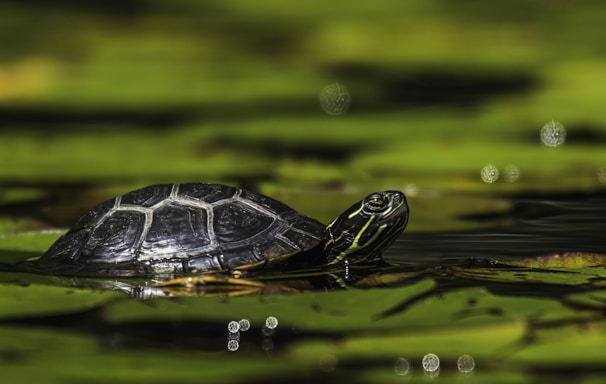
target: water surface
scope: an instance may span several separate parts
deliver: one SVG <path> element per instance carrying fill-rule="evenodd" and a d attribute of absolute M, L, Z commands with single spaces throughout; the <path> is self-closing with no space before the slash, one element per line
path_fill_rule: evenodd
<path fill-rule="evenodd" d="M 603 374 L 604 312 L 606 274 L 601 266 L 576 269 L 517 269 L 506 264 L 521 259 L 566 252 L 606 253 L 602 238 L 606 198 L 601 194 L 579 195 L 501 197 L 483 211 L 461 209 L 443 218 L 453 228 L 444 230 L 415 229 L 414 220 L 425 221 L 435 213 L 416 209 L 414 204 L 427 205 L 428 200 L 438 213 L 455 200 L 473 202 L 481 196 L 457 196 L 451 193 L 429 198 L 411 198 L 411 226 L 385 254 L 386 267 L 337 269 L 329 272 L 281 273 L 262 271 L 249 277 L 267 286 L 235 291 L 203 286 L 186 293 L 195 296 L 140 300 L 123 293 L 144 290 L 145 282 L 67 279 L 20 273 L 2 273 L 1 328 L 1 362 L 10 374 L 50 381 L 79 380 L 94 381 L 98 374 L 130 381 L 161 381 L 173 379 L 183 382 L 216 381 L 259 382 L 305 381 L 314 379 L 359 382 L 370 380 L 399 381 L 402 376 L 415 380 L 430 374 L 446 382 L 456 378 L 469 381 L 468 373 L 462 373 L 456 361 L 465 354 L 473 357 L 475 378 L 512 377 L 525 381 L 552 375 L 563 383 L 573 377 L 592 378 Z M 423 370 L 423 357 L 431 352 L 440 358 L 440 369 L 432 373 Z M 230 321 L 248 320 L 251 329 L 229 333 Z M 21 252 L 16 247 L 12 260 L 28 257 L 36 252 Z M 275 317 L 273 329 L 266 326 L 269 317 Z M 167 293 L 185 294 L 179 287 Z M 1 252 L 10 261 L 10 248 Z M 105 290 L 98 287 L 121 287 L 121 290 Z M 403 372 L 404 360 L 410 368 Z"/>

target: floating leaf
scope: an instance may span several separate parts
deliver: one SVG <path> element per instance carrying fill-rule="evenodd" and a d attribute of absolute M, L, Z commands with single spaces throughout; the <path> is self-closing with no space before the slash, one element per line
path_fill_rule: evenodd
<path fill-rule="evenodd" d="M 582 286 L 586 285 L 595 286 L 606 286 L 606 267 L 589 267 L 573 269 L 563 269 L 559 270 L 555 269 L 537 269 L 516 267 L 508 268 L 506 266 L 501 268 L 463 268 L 453 267 L 449 268 L 449 272 L 458 277 L 466 279 L 477 280 L 499 283 L 534 284 L 566 285 L 571 286 Z"/>
<path fill-rule="evenodd" d="M 554 253 L 552 254 L 518 260 L 508 261 L 505 264 L 509 265 L 532 268 L 554 269 L 555 268 L 582 268 L 596 266 L 606 266 L 606 255 L 594 253 L 574 252 L 567 252 L 563 253 Z"/>
<path fill-rule="evenodd" d="M 48 315 L 68 313 L 86 310 L 90 309 L 117 298 L 125 298 L 124 294 L 110 291 L 98 291 L 33 284 L 27 286 L 2 284 L 0 287 L 0 319 L 11 319 L 31 316 L 36 317 Z"/>
<path fill-rule="evenodd" d="M 571 294 L 566 296 L 564 300 L 571 305 L 577 308 L 596 310 L 606 310 L 606 290 L 601 290 L 599 291 L 593 291 L 575 294 Z"/>
<path fill-rule="evenodd" d="M 41 255 L 64 231 L 56 231 L 28 231 L 12 233 L 4 233 L 0 234 L 0 250 L 4 250 L 5 252 L 14 251 L 27 251 L 36 252 Z"/>
<path fill-rule="evenodd" d="M 294 364 L 283 358 L 272 359 L 263 355 L 257 356 L 232 354 L 228 356 L 222 354 L 193 351 L 182 352 L 147 349 L 134 350 L 127 348 L 119 348 L 119 335 L 102 340 L 69 330 L 63 330 L 2 325 L 0 329 L 0 363 L 2 367 L 2 381 L 9 383 L 24 382 L 47 383 L 85 383 L 103 382 L 133 383 L 137 382 L 156 383 L 176 382 L 183 383 L 216 382 L 233 382 L 241 380 L 244 372 L 247 379 L 262 382 L 264 378 L 294 375 L 300 375 L 311 370 L 305 361 Z"/>

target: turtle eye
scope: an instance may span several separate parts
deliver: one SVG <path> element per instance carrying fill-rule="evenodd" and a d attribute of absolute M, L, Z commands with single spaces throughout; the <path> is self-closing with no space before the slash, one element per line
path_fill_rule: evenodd
<path fill-rule="evenodd" d="M 369 196 L 364 200 L 363 205 L 364 210 L 370 213 L 379 213 L 385 211 L 389 206 L 389 199 L 384 195 L 378 194 L 374 194 Z"/>

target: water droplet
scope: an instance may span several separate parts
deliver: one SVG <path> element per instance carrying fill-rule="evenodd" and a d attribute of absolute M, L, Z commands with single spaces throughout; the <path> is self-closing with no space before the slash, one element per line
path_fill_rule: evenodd
<path fill-rule="evenodd" d="M 239 332 L 240 328 L 240 326 L 239 322 L 235 321 L 230 321 L 228 324 L 228 330 L 230 333 L 234 333 Z"/>
<path fill-rule="evenodd" d="M 278 320 L 277 318 L 273 316 L 269 316 L 266 320 L 265 325 L 268 329 L 275 329 L 278 325 Z"/>
<path fill-rule="evenodd" d="M 606 183 L 606 165 L 598 169 L 597 176 L 599 181 L 603 183 Z"/>
<path fill-rule="evenodd" d="M 422 362 L 423 369 L 427 372 L 434 372 L 438 370 L 440 364 L 439 357 L 436 355 L 432 353 L 428 353 L 423 357 Z"/>
<path fill-rule="evenodd" d="M 264 326 L 262 329 L 262 334 L 267 337 L 268 337 L 272 336 L 275 332 L 275 329 L 271 329 Z"/>
<path fill-rule="evenodd" d="M 493 165 L 489 164 L 482 168 L 480 175 L 482 179 L 485 183 L 493 183 L 498 180 L 499 176 L 499 172 L 497 168 Z"/>
<path fill-rule="evenodd" d="M 504 180 L 507 182 L 512 183 L 516 181 L 517 181 L 520 176 L 520 172 L 518 168 L 514 164 L 510 164 L 505 167 L 504 172 Z"/>
<path fill-rule="evenodd" d="M 546 146 L 551 147 L 557 147 L 564 143 L 566 136 L 566 131 L 564 127 L 560 122 L 552 121 L 547 123 L 542 127 L 540 134 L 542 143 Z"/>
<path fill-rule="evenodd" d="M 457 361 L 457 367 L 460 372 L 465 373 L 469 373 L 473 371 L 475 367 L 475 362 L 472 356 L 464 354 L 459 357 Z"/>
<path fill-rule="evenodd" d="M 228 350 L 233 351 L 231 352 L 238 350 L 239 348 L 239 340 L 235 339 L 229 339 L 227 345 Z"/>
<path fill-rule="evenodd" d="M 405 375 L 409 372 L 410 368 L 410 365 L 407 359 L 399 357 L 401 358 L 396 359 L 394 366 L 394 370 L 396 374 L 401 375 Z"/>
<path fill-rule="evenodd" d="M 323 88 L 319 96 L 320 106 L 327 114 L 334 115 L 340 115 L 346 111 L 350 102 L 350 97 L 349 93 L 345 87 L 338 83 L 333 83 Z"/>
<path fill-rule="evenodd" d="M 240 330 L 244 332 L 250 329 L 250 321 L 247 319 L 241 319 L 239 322 L 239 326 Z"/>

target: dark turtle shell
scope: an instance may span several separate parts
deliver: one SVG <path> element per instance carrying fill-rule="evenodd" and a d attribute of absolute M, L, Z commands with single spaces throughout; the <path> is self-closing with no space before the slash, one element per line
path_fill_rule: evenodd
<path fill-rule="evenodd" d="M 181 275 L 201 272 L 240 269 L 278 260 L 314 248 L 322 239 L 325 226 L 317 221 L 301 214 L 284 204 L 266 196 L 227 186 L 214 184 L 192 183 L 193 184 L 152 185 L 102 203 L 89 211 L 38 260 L 37 265 L 47 273 L 78 276 L 132 276 Z"/>

